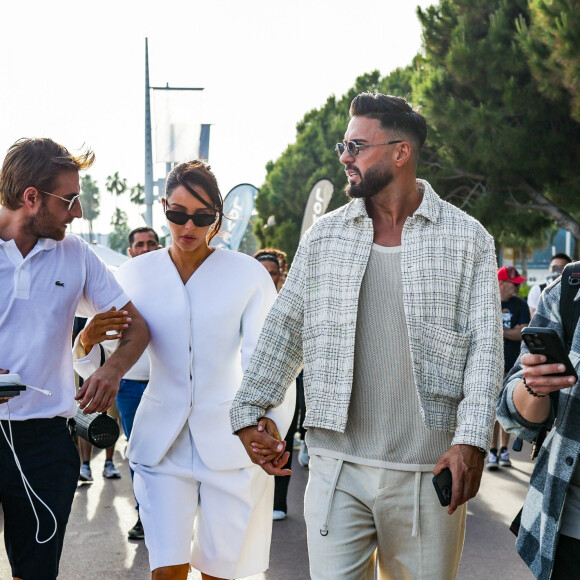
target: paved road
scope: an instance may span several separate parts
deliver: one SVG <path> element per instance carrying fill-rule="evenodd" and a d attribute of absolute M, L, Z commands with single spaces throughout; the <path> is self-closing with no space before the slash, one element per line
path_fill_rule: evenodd
<path fill-rule="evenodd" d="M 105 455 L 100 451 L 93 459 L 92 466 L 95 483 L 78 487 L 67 532 L 59 578 L 65 580 L 108 580 L 127 579 L 144 580 L 150 577 L 145 546 L 142 541 L 127 541 L 126 531 L 134 524 L 135 518 L 128 466 L 120 453 L 116 452 L 116 462 L 124 477 L 119 480 L 104 480 L 101 475 Z M 506 580 L 529 580 L 533 578 L 514 550 L 514 538 L 508 529 L 511 519 L 521 506 L 532 467 L 529 457 L 529 447 L 526 443 L 521 453 L 512 455 L 514 467 L 494 473 L 484 473 L 479 495 L 469 503 L 466 540 L 458 580 L 487 580 L 491 578 Z M 270 571 L 245 580 L 308 580 L 309 574 L 304 521 L 302 515 L 302 500 L 308 472 L 295 461 L 289 492 L 290 513 L 286 521 L 274 522 Z M 0 580 L 10 579 L 10 571 L 3 547 L 3 537 L 0 541 Z M 191 572 L 189 580 L 198 580 L 201 576 L 196 572 Z M 2 520 L 0 511 L 0 536 L 2 536 Z"/>

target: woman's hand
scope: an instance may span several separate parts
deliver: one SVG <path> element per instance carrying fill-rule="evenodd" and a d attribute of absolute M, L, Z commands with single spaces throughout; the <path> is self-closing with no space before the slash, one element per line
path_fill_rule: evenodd
<path fill-rule="evenodd" d="M 127 328 L 131 322 L 130 318 L 127 311 L 118 311 L 113 306 L 109 311 L 97 314 L 92 319 L 80 333 L 80 341 L 86 353 L 90 352 L 94 345 L 106 340 L 121 338 L 123 330 Z"/>

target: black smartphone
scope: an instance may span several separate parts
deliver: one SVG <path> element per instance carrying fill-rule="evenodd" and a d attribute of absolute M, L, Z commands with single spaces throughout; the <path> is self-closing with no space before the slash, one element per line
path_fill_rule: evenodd
<path fill-rule="evenodd" d="M 557 332 L 553 328 L 533 327 L 528 326 L 522 330 L 522 337 L 528 349 L 531 353 L 545 355 L 549 364 L 556 363 L 564 364 L 567 369 L 561 373 L 555 373 L 550 376 L 567 376 L 571 375 L 578 379 L 578 375 L 569 358 L 565 347 Z"/>
<path fill-rule="evenodd" d="M 432 481 L 440 502 L 443 507 L 449 506 L 452 494 L 452 476 L 449 468 L 445 468 L 437 475 L 433 477 Z"/>
<path fill-rule="evenodd" d="M 22 391 L 26 390 L 26 386 L 22 384 L 16 383 L 0 383 L 0 397 L 12 397 L 20 395 Z"/>

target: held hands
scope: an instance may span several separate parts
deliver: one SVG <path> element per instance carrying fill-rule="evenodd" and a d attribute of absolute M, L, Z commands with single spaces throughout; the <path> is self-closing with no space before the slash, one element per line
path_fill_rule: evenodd
<path fill-rule="evenodd" d="M 564 364 L 558 363 L 546 364 L 546 356 L 528 353 L 522 356 L 521 361 L 525 382 L 538 396 L 544 396 L 552 392 L 573 386 L 576 382 L 576 378 L 570 375 L 564 376 L 546 376 L 555 373 L 565 372 L 566 368 Z"/>
<path fill-rule="evenodd" d="M 432 473 L 436 475 L 442 470 L 447 467 L 451 470 L 452 476 L 452 493 L 451 502 L 448 508 L 448 515 L 453 514 L 458 507 L 472 498 L 477 494 L 479 487 L 484 465 L 484 454 L 476 447 L 469 445 L 458 444 L 453 446 L 444 454 L 440 458 Z"/>
<path fill-rule="evenodd" d="M 80 339 L 86 353 L 90 352 L 94 345 L 106 340 L 115 339 L 121 339 L 124 329 L 128 328 L 132 320 L 128 315 L 128 311 L 118 311 L 113 306 L 109 311 L 97 314 L 92 319 L 80 333 Z"/>
<path fill-rule="evenodd" d="M 250 426 L 240 430 L 237 433 L 249 456 L 252 462 L 260 466 L 267 473 L 271 475 L 284 476 L 291 474 L 291 470 L 282 468 L 288 460 L 290 454 L 285 450 L 286 442 L 281 438 L 276 425 L 271 419 L 265 417 L 260 420 L 256 426 Z"/>

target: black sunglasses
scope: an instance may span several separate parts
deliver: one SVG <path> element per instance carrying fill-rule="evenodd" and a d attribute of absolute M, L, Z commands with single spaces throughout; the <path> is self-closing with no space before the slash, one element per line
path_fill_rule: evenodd
<path fill-rule="evenodd" d="M 350 156 L 355 157 L 359 154 L 361 148 L 365 148 L 382 145 L 388 145 L 395 144 L 403 142 L 402 140 L 393 140 L 388 142 L 380 143 L 364 144 L 360 144 L 355 141 L 350 141 L 346 143 L 336 143 L 335 150 L 339 158 L 344 152 L 346 150 Z"/>
<path fill-rule="evenodd" d="M 202 213 L 188 214 L 184 212 L 173 210 L 166 210 L 165 213 L 166 217 L 169 221 L 178 225 L 185 225 L 191 219 L 196 227 L 207 227 L 213 224 L 217 218 L 217 214 Z"/>

